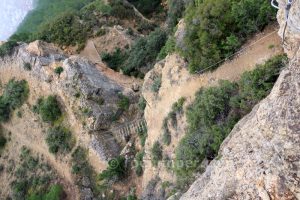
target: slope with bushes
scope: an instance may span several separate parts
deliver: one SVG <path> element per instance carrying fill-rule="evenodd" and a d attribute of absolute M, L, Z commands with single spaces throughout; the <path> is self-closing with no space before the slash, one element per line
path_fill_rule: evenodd
<path fill-rule="evenodd" d="M 185 161 L 185 162 L 192 161 L 194 165 L 185 165 L 175 169 L 179 182 L 183 182 L 190 180 L 194 172 L 201 170 L 200 167 L 201 162 L 205 159 L 211 160 L 217 156 L 220 145 L 238 121 L 249 112 L 255 105 L 269 94 L 281 70 L 285 65 L 287 61 L 286 56 L 278 56 L 269 60 L 264 64 L 259 66 L 254 70 L 249 72 L 245 72 L 238 82 L 221 81 L 218 86 L 200 90 L 196 95 L 196 98 L 192 105 L 189 106 L 187 113 L 188 131 L 185 137 L 180 142 L 176 150 L 176 162 Z"/>
<path fill-rule="evenodd" d="M 201 1 L 196 1 L 188 7 L 185 14 L 186 28 L 185 43 L 186 47 L 182 50 L 182 55 L 188 59 L 189 63 L 190 72 L 196 72 L 206 68 L 214 64 L 230 55 L 240 48 L 247 38 L 254 33 L 263 29 L 266 25 L 275 20 L 275 10 L 270 6 L 268 1 L 262 0 L 243 0 L 239 1 L 233 0 L 218 0 L 214 1 L 210 0 L 205 0 Z"/>

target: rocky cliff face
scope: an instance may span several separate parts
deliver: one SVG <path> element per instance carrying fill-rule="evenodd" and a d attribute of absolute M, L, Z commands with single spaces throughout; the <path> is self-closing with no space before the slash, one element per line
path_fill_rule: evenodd
<path fill-rule="evenodd" d="M 84 58 L 79 56 L 68 56 L 63 54 L 56 46 L 39 41 L 33 43 L 20 45 L 12 56 L 6 57 L 0 61 L 0 80 L 4 84 L 12 78 L 28 80 L 30 88 L 30 95 L 29 104 L 34 105 L 39 97 L 56 94 L 67 116 L 68 122 L 72 128 L 79 144 L 87 148 L 91 147 L 91 152 L 98 156 L 98 162 L 105 162 L 109 159 L 119 154 L 122 146 L 114 134 L 109 132 L 110 128 L 133 118 L 136 116 L 137 108 L 134 104 L 138 99 L 138 93 L 134 92 L 129 83 L 128 78 L 115 72 L 117 78 L 113 79 L 114 73 L 105 71 L 108 70 L 102 65 L 95 64 Z M 123 96 L 128 97 L 133 105 L 129 107 L 130 116 L 120 110 L 118 103 Z M 61 66 L 65 70 L 59 75 L 55 73 L 55 68 Z M 24 68 L 25 63 L 31 64 L 31 71 Z M 98 164 L 95 168 L 99 168 Z"/>
<path fill-rule="evenodd" d="M 231 133 L 222 145 L 219 154 L 219 159 L 213 160 L 206 170 L 182 197 L 181 200 L 202 199 L 200 200 L 242 199 L 285 200 L 300 199 L 300 159 L 299 155 L 300 149 L 300 127 L 299 123 L 300 115 L 300 60 L 299 62 L 300 54 L 299 48 L 300 40 L 300 31 L 295 27 L 300 27 L 300 1 L 295 1 L 291 9 L 290 16 L 290 20 L 287 27 L 284 47 L 290 59 L 290 64 L 282 72 L 270 95 L 253 109 L 253 111 L 237 124 Z M 279 33 L 282 36 L 285 23 L 283 4 L 286 1 L 281 1 L 280 4 L 282 8 L 278 14 L 278 20 L 281 27 Z"/>

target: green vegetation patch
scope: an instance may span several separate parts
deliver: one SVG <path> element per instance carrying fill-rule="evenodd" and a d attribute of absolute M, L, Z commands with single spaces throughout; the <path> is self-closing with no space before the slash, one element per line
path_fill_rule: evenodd
<path fill-rule="evenodd" d="M 140 38 L 133 46 L 129 52 L 129 55 L 127 60 L 122 68 L 123 72 L 127 75 L 130 75 L 142 77 L 144 76 L 143 71 L 142 73 L 141 68 L 145 67 L 148 68 L 152 68 L 161 49 L 164 46 L 167 39 L 167 35 L 165 31 L 158 29 L 156 29 L 156 30 L 152 32 L 146 37 Z"/>
<path fill-rule="evenodd" d="M 137 131 L 139 137 L 141 146 L 144 147 L 146 142 L 146 140 L 148 136 L 147 131 L 147 127 L 145 127 L 138 129 L 138 133 Z"/>
<path fill-rule="evenodd" d="M 56 67 L 54 71 L 59 77 L 64 70 L 64 68 L 60 66 L 58 67 Z"/>
<path fill-rule="evenodd" d="M 276 10 L 269 5 L 269 1 L 261 0 L 243 0 L 239 1 L 231 0 L 204 0 L 202 1 L 196 1 L 187 8 L 185 16 L 186 27 L 187 33 L 185 37 L 185 44 L 186 46 L 182 52 L 182 55 L 188 59 L 191 72 L 196 72 L 211 66 L 230 55 L 240 48 L 247 38 L 254 33 L 263 29 L 268 24 L 276 18 Z"/>
<path fill-rule="evenodd" d="M 153 145 L 151 149 L 151 159 L 153 166 L 157 166 L 159 161 L 163 160 L 162 159 L 162 147 L 161 145 L 157 140 Z"/>
<path fill-rule="evenodd" d="M 177 125 L 177 115 L 182 114 L 183 112 L 183 106 L 186 99 L 183 97 L 176 102 L 172 105 L 172 109 L 171 111 L 165 119 L 164 118 L 163 124 L 162 131 L 163 129 L 162 140 L 165 145 L 170 145 L 172 138 L 171 133 L 169 127 L 169 121 L 171 121 L 171 125 L 175 128 Z"/>
<path fill-rule="evenodd" d="M 155 31 L 151 32 L 148 36 L 139 38 L 134 44 L 131 49 L 121 51 L 120 49 L 116 49 L 112 54 L 106 53 L 102 54 L 102 60 L 107 63 L 109 67 L 115 70 L 121 70 L 124 74 L 142 78 L 144 77 L 145 72 L 152 68 L 155 62 L 158 55 L 163 47 L 164 47 L 167 40 L 167 34 L 164 30 L 156 29 Z"/>
<path fill-rule="evenodd" d="M 57 126 L 59 127 L 54 127 L 49 129 L 48 131 L 48 135 L 47 136 L 46 141 L 48 145 L 50 153 L 56 154 L 59 153 L 67 153 L 71 151 L 74 146 L 74 140 L 73 140 L 71 132 L 66 128 L 61 126 Z"/>
<path fill-rule="evenodd" d="M 127 52 L 122 51 L 122 50 L 118 48 L 111 54 L 107 53 L 103 53 L 101 56 L 102 61 L 104 61 L 111 69 L 115 70 L 119 70 L 122 65 L 126 60 L 128 55 L 127 56 Z"/>
<path fill-rule="evenodd" d="M 46 98 L 42 98 L 38 99 L 37 104 L 33 107 L 34 111 L 41 115 L 42 120 L 45 122 L 53 123 L 57 120 L 62 116 L 62 112 L 60 108 L 59 102 L 57 100 L 56 96 L 49 96 Z"/>
<path fill-rule="evenodd" d="M 277 79 L 281 69 L 285 66 L 287 60 L 286 56 L 277 56 L 265 62 L 265 64 L 257 66 L 255 70 L 244 73 L 241 78 L 237 83 L 232 83 L 228 81 L 221 81 L 219 86 L 202 89 L 196 94 L 196 98 L 193 104 L 189 108 L 187 112 L 188 131 L 184 138 L 181 140 L 176 150 L 176 163 L 184 163 L 175 169 L 175 171 L 180 181 L 185 180 L 190 181 L 193 173 L 199 170 L 200 163 L 206 158 L 210 160 L 214 158 L 218 155 L 218 151 L 221 144 L 237 122 L 244 116 L 250 112 L 255 105 L 269 94 L 274 84 Z"/>
<path fill-rule="evenodd" d="M 1 58 L 7 55 L 11 55 L 13 52 L 13 50 L 17 45 L 18 47 L 18 43 L 16 41 L 10 40 L 6 42 L 0 46 L 0 58 Z"/>
<path fill-rule="evenodd" d="M 119 101 L 117 102 L 118 108 L 124 111 L 127 111 L 128 110 L 130 105 L 130 101 L 128 97 L 122 94 L 119 94 Z"/>
<path fill-rule="evenodd" d="M 125 159 L 123 156 L 119 156 L 113 159 L 112 159 L 108 162 L 108 166 L 106 170 L 102 171 L 98 176 L 100 180 L 104 180 L 109 181 L 114 180 L 116 181 L 121 180 L 126 177 L 127 171 L 127 170 L 125 166 Z"/>
<path fill-rule="evenodd" d="M 142 176 L 143 174 L 143 159 L 145 154 L 144 151 L 140 151 L 142 152 L 138 152 L 135 157 L 135 172 L 137 176 Z"/>
<path fill-rule="evenodd" d="M 131 3 L 143 14 L 145 15 L 149 15 L 153 13 L 158 11 L 160 6 L 161 6 L 162 1 L 160 0 L 127 0 Z"/>
<path fill-rule="evenodd" d="M 41 162 L 41 159 L 32 155 L 31 151 L 27 148 L 23 147 L 21 150 L 20 159 L 20 163 L 13 172 L 16 178 L 11 184 L 12 190 L 12 195 L 13 199 L 20 200 L 60 200 L 63 196 L 64 192 L 62 186 L 58 184 L 53 184 L 53 182 L 57 180 L 57 176 L 52 170 L 48 164 Z"/>
<path fill-rule="evenodd" d="M 29 88 L 27 82 L 24 80 L 18 81 L 14 79 L 11 79 L 7 84 L 4 89 L 3 95 L 1 96 L 0 97 L 0 122 L 7 122 L 9 119 L 12 111 L 22 106 L 27 99 L 29 95 Z"/>
<path fill-rule="evenodd" d="M 156 93 L 160 90 L 162 82 L 162 77 L 160 76 L 156 76 L 153 81 L 153 83 L 151 87 L 152 92 L 155 92 Z"/>
<path fill-rule="evenodd" d="M 38 31 L 40 26 L 52 19 L 53 19 L 58 16 L 65 12 L 72 11 L 78 11 L 85 6 L 92 2 L 94 0 L 51 0 L 53 1 L 45 0 L 40 0 L 38 1 L 37 1 L 35 9 L 28 14 L 19 27 L 17 31 L 17 33 L 30 33 L 33 31 Z"/>
<path fill-rule="evenodd" d="M 3 135 L 1 131 L 1 126 L 0 128 L 0 154 L 1 156 L 1 151 L 4 149 L 7 142 L 7 140 Z"/>

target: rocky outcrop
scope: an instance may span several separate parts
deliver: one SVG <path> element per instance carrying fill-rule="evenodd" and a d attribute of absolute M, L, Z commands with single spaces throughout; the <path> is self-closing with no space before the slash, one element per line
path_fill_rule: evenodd
<path fill-rule="evenodd" d="M 239 122 L 222 145 L 219 152 L 219 159 L 212 161 L 205 171 L 193 184 L 190 188 L 180 199 L 185 200 L 197 199 L 209 200 L 238 199 L 289 200 L 300 199 L 300 176 L 299 172 L 300 166 L 300 127 L 299 123 L 300 117 L 300 65 L 299 36 L 300 32 L 288 23 L 286 34 L 284 47 L 290 58 L 290 64 L 282 72 L 270 95 L 253 109 L 253 111 Z M 295 26 L 300 27 L 299 13 L 300 9 L 300 1 L 295 1 L 290 14 L 290 21 Z M 280 9 L 278 17 L 281 28 L 279 32 L 282 36 L 283 26 L 285 25 L 284 10 Z M 285 1 L 280 1 L 281 7 Z"/>
<path fill-rule="evenodd" d="M 120 150 L 119 144 L 116 139 L 109 139 L 109 146 L 106 140 L 102 139 L 101 134 L 104 132 L 108 132 L 111 127 L 117 125 L 120 119 L 123 123 L 127 117 L 121 117 L 124 115 L 117 104 L 126 95 L 130 100 L 132 104 L 138 101 L 138 94 L 133 91 L 130 86 L 126 87 L 115 79 L 111 79 L 113 73 L 106 75 L 103 69 L 99 66 L 80 56 L 70 56 L 64 55 L 62 51 L 51 44 L 38 41 L 28 44 L 22 44 L 17 48 L 12 56 L 9 56 L 0 61 L 0 79 L 3 83 L 7 82 L 10 78 L 25 79 L 28 81 L 31 91 L 30 104 L 34 105 L 38 97 L 50 95 L 57 95 L 67 115 L 70 126 L 74 129 L 78 142 L 86 147 L 89 147 L 97 153 L 101 161 L 105 161 L 119 154 Z M 63 72 L 59 75 L 55 73 L 55 68 L 60 66 L 63 68 Z M 135 112 L 133 107 L 131 115 L 127 120 L 131 120 Z M 30 64 L 32 69 L 25 69 L 25 63 Z"/>

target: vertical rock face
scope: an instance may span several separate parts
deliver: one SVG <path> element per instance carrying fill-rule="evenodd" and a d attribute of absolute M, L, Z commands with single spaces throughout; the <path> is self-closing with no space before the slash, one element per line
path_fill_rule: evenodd
<path fill-rule="evenodd" d="M 238 123 L 222 145 L 219 154 L 220 159 L 212 161 L 208 168 L 181 198 L 183 200 L 199 199 L 203 200 L 242 199 L 285 200 L 300 199 L 300 122 L 300 53 L 299 49 L 300 39 L 300 30 L 296 29 L 300 26 L 300 2 L 295 0 L 291 9 L 285 35 L 285 43 L 284 47 L 286 52 L 290 58 L 290 64 L 282 72 L 270 95 L 253 109 L 253 111 Z M 278 20 L 281 27 L 279 33 L 281 36 L 284 30 L 285 20 L 284 1 L 279 1 L 281 9 L 278 13 Z"/>

